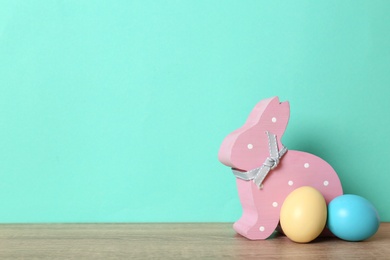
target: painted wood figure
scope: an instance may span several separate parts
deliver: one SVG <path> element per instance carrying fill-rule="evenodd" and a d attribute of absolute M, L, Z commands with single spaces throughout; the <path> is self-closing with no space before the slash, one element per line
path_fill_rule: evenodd
<path fill-rule="evenodd" d="M 325 199 L 327 204 L 334 198 L 343 194 L 342 187 L 338 176 L 332 167 L 322 159 L 314 155 L 305 152 L 290 150 L 283 146 L 281 140 L 288 123 L 290 112 L 289 102 L 279 102 L 279 97 L 273 97 L 259 102 L 253 109 L 244 125 L 231 133 L 223 140 L 218 156 L 219 160 L 225 165 L 232 168 L 232 172 L 236 177 L 238 192 L 243 211 L 241 218 L 234 223 L 233 227 L 236 232 L 249 239 L 253 240 L 266 239 L 274 232 L 279 223 L 280 209 L 287 195 L 294 190 L 303 186 L 310 186 L 321 192 Z"/>

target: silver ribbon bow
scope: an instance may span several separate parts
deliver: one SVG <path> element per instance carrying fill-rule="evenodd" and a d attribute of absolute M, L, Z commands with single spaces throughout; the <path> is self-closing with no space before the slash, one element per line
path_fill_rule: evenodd
<path fill-rule="evenodd" d="M 267 131 L 266 133 L 268 137 L 268 141 L 269 147 L 270 157 L 266 158 L 265 162 L 263 163 L 261 167 L 250 170 L 251 171 L 244 172 L 232 169 L 233 173 L 236 177 L 246 181 L 253 180 L 256 185 L 260 190 L 262 187 L 262 183 L 266 177 L 269 171 L 277 167 L 283 155 L 287 152 L 287 148 L 283 146 L 279 152 L 278 148 L 277 139 L 276 135 L 271 133 Z"/>

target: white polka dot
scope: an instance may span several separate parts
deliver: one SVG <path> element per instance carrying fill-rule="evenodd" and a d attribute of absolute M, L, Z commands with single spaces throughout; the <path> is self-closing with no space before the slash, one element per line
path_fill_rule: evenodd
<path fill-rule="evenodd" d="M 259 230 L 262 232 L 266 229 L 265 228 L 264 226 L 260 226 Z"/>
<path fill-rule="evenodd" d="M 288 181 L 288 185 L 291 186 L 293 185 L 293 181 L 289 180 L 291 181 Z"/>
<path fill-rule="evenodd" d="M 252 149 L 253 147 L 253 145 L 252 144 L 248 144 L 247 147 L 248 149 Z"/>
<path fill-rule="evenodd" d="M 277 202 L 273 202 L 272 205 L 273 207 L 277 207 L 278 205 L 278 203 Z"/>
<path fill-rule="evenodd" d="M 328 186 L 329 184 L 329 182 L 328 181 L 324 181 L 323 184 L 324 186 Z"/>
<path fill-rule="evenodd" d="M 305 163 L 304 166 L 305 168 L 309 168 L 310 164 L 309 166 L 309 163 Z"/>
<path fill-rule="evenodd" d="M 278 120 L 274 117 L 272 119 L 273 124 L 274 123 Z"/>

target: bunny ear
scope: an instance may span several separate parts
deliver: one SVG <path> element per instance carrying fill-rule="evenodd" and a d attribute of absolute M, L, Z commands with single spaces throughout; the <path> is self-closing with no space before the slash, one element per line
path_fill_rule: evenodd
<path fill-rule="evenodd" d="M 281 139 L 287 126 L 289 120 L 290 114 L 290 106 L 288 101 L 280 102 L 278 97 L 274 97 L 276 98 L 272 98 L 265 110 L 264 110 L 258 123 L 260 125 L 266 129 L 266 130 L 275 134 L 278 136 L 279 140 Z"/>
<path fill-rule="evenodd" d="M 278 96 L 260 101 L 253 109 L 244 125 L 227 136 L 221 145 L 218 156 L 221 162 L 226 165 L 234 168 L 245 169 L 249 169 L 256 166 L 260 163 L 259 159 L 262 158 L 268 154 L 267 137 L 265 132 L 268 131 L 278 136 L 279 147 L 282 147 L 280 140 L 283 134 L 287 124 L 289 116 L 289 106 L 288 102 L 280 103 Z"/>
<path fill-rule="evenodd" d="M 252 127 L 257 124 L 258 124 L 264 112 L 270 104 L 277 103 L 279 103 L 279 98 L 277 97 L 271 97 L 273 98 L 264 99 L 257 103 L 249 115 L 247 120 L 244 126 L 251 127 Z"/>
<path fill-rule="evenodd" d="M 249 115 L 244 125 L 231 133 L 227 136 L 226 136 L 221 145 L 219 150 L 218 157 L 219 161 L 227 166 L 234 168 L 238 166 L 233 163 L 234 159 L 232 154 L 237 150 L 237 143 L 241 142 L 237 140 L 241 137 L 245 135 L 248 131 L 254 127 L 259 124 L 262 113 L 263 114 L 267 107 L 275 98 L 268 98 L 270 99 L 265 99 L 257 103 Z"/>
<path fill-rule="evenodd" d="M 264 126 L 261 128 L 267 128 L 266 130 L 274 133 L 281 137 L 285 130 L 290 116 L 290 107 L 288 101 L 280 102 L 278 97 L 276 96 L 271 98 L 265 99 L 256 104 L 256 105 L 250 114 L 243 128 L 248 128 L 258 126 Z"/>

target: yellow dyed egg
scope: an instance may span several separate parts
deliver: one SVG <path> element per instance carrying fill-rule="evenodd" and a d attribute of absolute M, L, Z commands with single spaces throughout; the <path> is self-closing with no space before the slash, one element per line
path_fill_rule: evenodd
<path fill-rule="evenodd" d="M 280 221 L 281 227 L 286 236 L 294 242 L 303 243 L 307 243 L 313 240 L 319 236 L 325 227 L 327 218 L 327 207 L 326 202 L 323 196 L 319 191 L 312 187 L 304 186 L 292 191 L 286 198 L 281 208 L 280 215 Z"/>

